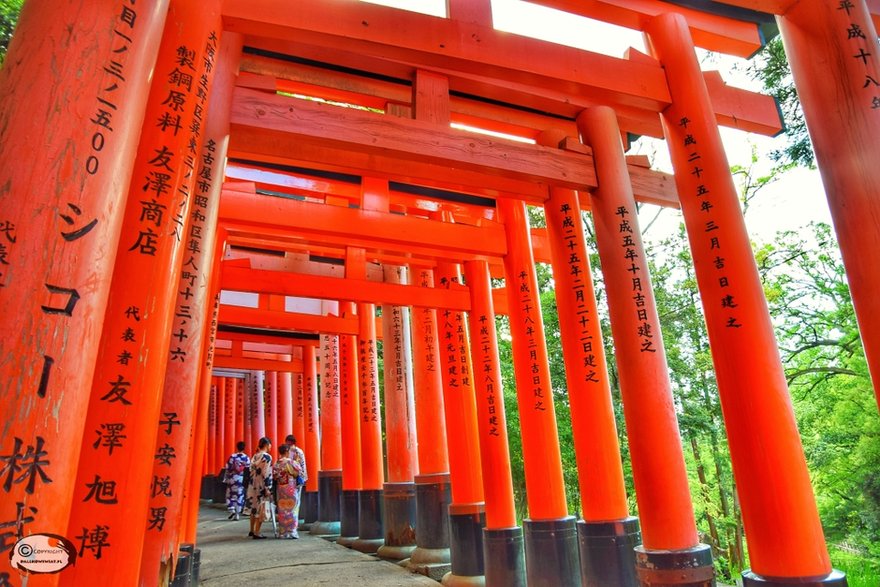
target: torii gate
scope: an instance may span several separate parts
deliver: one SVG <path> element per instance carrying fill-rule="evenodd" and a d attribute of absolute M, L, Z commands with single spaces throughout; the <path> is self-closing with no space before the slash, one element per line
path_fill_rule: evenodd
<path fill-rule="evenodd" d="M 37 583 L 151 583 L 176 560 L 178 544 L 195 541 L 195 512 L 209 425 L 212 361 L 225 361 L 215 342 L 220 288 L 340 300 L 337 323 L 347 344 L 375 345 L 374 303 L 435 309 L 433 331 L 455 341 L 447 354 L 431 351 L 444 370 L 442 402 L 464 414 L 454 429 L 427 431 L 424 412 L 438 421 L 436 394 L 416 402 L 421 445 L 445 437 L 452 463 L 435 454 L 419 502 L 435 512 L 451 482 L 451 580 L 466 581 L 484 571 L 488 584 L 574 584 L 580 580 L 705 585 L 713 582 L 709 549 L 698 543 L 668 390 L 662 383 L 665 361 L 649 335 L 658 326 L 634 216 L 634 198 L 683 207 L 703 299 L 706 316 L 752 559 L 746 585 L 846 584 L 830 566 L 769 322 L 716 124 L 767 134 L 779 132 L 779 119 L 769 98 L 725 86 L 717 76 L 700 73 L 693 45 L 746 56 L 761 47 L 760 26 L 778 14 L 826 185 L 874 378 L 880 341 L 869 326 L 877 272 L 857 253 L 877 243 L 878 231 L 863 220 L 874 216 L 877 86 L 876 8 L 863 1 L 710 2 L 699 10 L 659 1 L 543 2 L 646 32 L 652 52 L 617 59 L 496 32 L 488 3 L 450 1 L 446 20 L 351 2 L 210 1 L 196 7 L 172 0 L 51 6 L 27 2 L 3 71 L 0 305 L 3 326 L 4 424 L 0 438 L 4 493 L 0 513 L 4 551 L 29 535 L 60 535 L 78 555 L 76 567 L 30 579 Z M 583 248 L 574 230 L 579 205 L 592 208 L 606 277 L 640 510 L 640 523 L 629 517 L 615 477 L 616 439 L 601 386 L 579 431 L 604 431 L 603 443 L 576 437 L 581 473 L 593 465 L 581 453 L 607 459 L 588 481 L 604 490 L 589 497 L 578 529 L 566 508 L 553 415 L 541 396 L 550 384 L 534 292 L 534 257 L 524 205 L 544 205 L 553 225 L 535 248 L 561 272 L 583 271 L 584 255 L 560 257 L 561 241 Z M 530 519 L 516 529 L 504 443 L 493 443 L 493 391 L 484 379 L 455 395 L 450 359 L 498 373 L 492 328 L 482 327 L 500 307 L 511 314 Z M 360 505 L 359 516 L 341 508 L 360 538 L 373 542 L 383 478 L 379 420 L 368 420 L 359 437 L 342 427 L 342 503 Z M 242 266 L 216 271 L 224 249 L 214 242 L 343 259 L 344 277 L 271 275 Z M 619 140 L 627 132 L 667 138 L 676 171 L 674 181 L 624 157 Z M 351 347 L 340 378 L 355 397 L 379 398 L 372 369 Z M 269 317 L 273 328 L 333 333 L 328 321 L 286 316 L 272 305 L 235 320 L 246 325 Z M 306 198 L 299 202 L 219 190 L 228 155 L 231 176 Z M 420 287 L 372 283 L 365 271 L 370 263 L 419 268 Z M 538 145 L 510 144 L 449 128 L 450 121 L 535 139 Z M 234 366 L 282 368 L 295 353 L 276 353 L 269 365 L 249 364 L 233 342 Z M 297 100 L 278 92 L 316 97 L 382 111 L 344 109 Z M 517 288 L 493 300 L 487 278 L 495 273 Z M 576 295 L 558 306 L 570 325 L 581 308 Z M 461 558 L 483 539 L 485 562 Z M 825 79 L 811 79 L 807 67 L 821 59 Z M 571 342 L 590 334 L 585 325 L 562 334 Z M 144 446 L 157 446 L 155 459 L 134 458 Z M 13 582 L 17 574 L 4 561 L 0 575 Z M 614 579 L 595 562 L 613 559 Z M 425 356 L 414 361 L 415 373 L 426 373 Z M 271 168 L 287 177 L 257 178 Z"/>

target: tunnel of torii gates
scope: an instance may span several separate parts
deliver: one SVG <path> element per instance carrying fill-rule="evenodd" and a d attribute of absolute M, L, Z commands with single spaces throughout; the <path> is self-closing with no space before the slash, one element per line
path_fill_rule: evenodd
<path fill-rule="evenodd" d="M 305 448 L 309 473 L 301 512 L 312 531 L 432 575 L 440 569 L 450 585 L 713 585 L 712 553 L 698 537 L 636 204 L 640 201 L 682 208 L 711 346 L 750 557 L 745 585 L 846 585 L 830 564 L 774 336 L 718 127 L 775 136 L 782 127 L 772 98 L 727 86 L 716 72 L 700 72 L 694 46 L 747 58 L 778 30 L 785 42 L 830 204 L 872 375 L 880 374 L 880 274 L 871 251 L 879 250 L 880 100 L 875 0 L 741 0 L 702 2 L 541 0 L 542 4 L 645 32 L 648 50 L 615 58 L 494 30 L 488 1 L 449 0 L 446 19 L 344 0 L 26 1 L 0 77 L 0 365 L 3 423 L 0 432 L 0 585 L 155 585 L 196 558 L 199 493 L 211 486 L 237 440 L 270 436 L 274 451 L 288 432 Z M 552 264 L 564 352 L 567 389 L 579 477 L 581 520 L 571 514 L 565 491 L 534 263 Z M 628 510 L 604 353 L 580 211 L 590 209 L 607 297 L 639 517 Z M 494 315 L 509 315 L 528 511 L 520 526 L 515 512 Z M 663 174 L 626 151 L 633 136 L 665 137 L 675 174 Z M 526 206 L 543 206 L 548 228 L 530 229 Z M 471 132 L 458 125 L 528 138 L 527 144 Z M 384 396 L 380 403 L 377 340 L 383 340 Z M 74 564 L 66 567 L 38 557 L 40 548 Z"/>

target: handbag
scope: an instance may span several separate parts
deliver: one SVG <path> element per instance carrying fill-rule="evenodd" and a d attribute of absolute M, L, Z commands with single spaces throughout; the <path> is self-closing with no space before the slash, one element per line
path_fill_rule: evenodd
<path fill-rule="evenodd" d="M 269 501 L 262 501 L 259 507 L 259 514 L 264 521 L 271 521 L 273 517 L 273 513 L 274 504 Z"/>

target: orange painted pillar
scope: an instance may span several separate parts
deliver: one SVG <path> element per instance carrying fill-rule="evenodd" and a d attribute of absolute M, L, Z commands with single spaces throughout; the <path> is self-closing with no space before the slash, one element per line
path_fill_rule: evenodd
<path fill-rule="evenodd" d="M 340 504 L 342 485 L 342 447 L 341 443 L 339 337 L 335 335 L 322 334 L 320 338 L 321 345 L 320 352 L 321 365 L 320 424 L 321 435 L 320 460 L 320 469 L 318 473 L 319 501 L 318 522 L 312 525 L 310 532 L 319 535 L 340 535 Z M 332 312 L 328 307 L 326 313 Z M 337 311 L 334 307 L 332 313 Z"/>
<path fill-rule="evenodd" d="M 226 398 L 226 377 L 217 377 L 216 402 L 216 433 L 214 460 L 215 464 L 213 474 L 217 475 L 221 468 L 224 466 L 229 455 L 225 454 L 226 446 L 225 430 Z"/>
<path fill-rule="evenodd" d="M 517 525 L 501 373 L 499 358 L 494 307 L 488 263 L 484 261 L 467 261 L 464 265 L 466 281 L 470 292 L 471 308 L 468 319 L 473 369 L 472 378 L 475 390 L 485 507 L 486 526 L 483 532 L 483 548 L 485 581 L 487 585 L 525 586 L 525 561 L 523 547 L 524 540 L 522 528 Z"/>
<path fill-rule="evenodd" d="M 175 491 L 166 475 L 153 475 L 152 459 L 138 458 L 145 447 L 154 447 L 159 429 L 162 385 L 170 351 L 177 352 L 170 344 L 174 297 L 184 249 L 186 223 L 192 203 L 206 97 L 210 92 L 218 41 L 219 0 L 197 6 L 172 0 L 166 30 L 159 48 L 155 78 L 151 88 L 122 227 L 100 349 L 94 377 L 74 495 L 78 506 L 72 510 L 67 532 L 77 539 L 85 556 L 79 557 L 74 572 L 64 574 L 61 582 L 78 583 L 100 577 L 99 584 L 131 584 L 138 576 L 146 529 L 139 523 L 120 524 L 119 520 L 148 520 L 148 499 L 161 493 L 170 497 Z M 96 483 L 115 481 L 116 503 L 104 503 L 95 496 Z"/>
<path fill-rule="evenodd" d="M 279 375 L 279 390 L 278 431 L 283 437 L 293 432 L 293 376 L 292 372 L 281 372 Z"/>
<path fill-rule="evenodd" d="M 216 464 L 216 445 L 218 432 L 217 419 L 218 406 L 217 389 L 219 378 L 211 377 L 211 383 L 209 400 L 208 423 L 208 431 L 206 447 L 206 475 L 212 475 L 216 474 L 215 466 Z"/>
<path fill-rule="evenodd" d="M 309 344 L 302 347 L 304 390 L 303 397 L 304 425 L 303 440 L 301 441 L 306 459 L 307 482 L 302 491 L 302 512 L 301 517 L 310 524 L 318 520 L 318 471 L 320 464 L 320 441 L 318 415 L 318 375 L 317 350 L 315 345 Z"/>
<path fill-rule="evenodd" d="M 485 524 L 484 497 L 481 459 L 472 366 L 466 319 L 463 312 L 446 309 L 438 309 L 438 332 L 440 339 L 440 365 L 443 373 L 444 407 L 449 453 L 457 456 L 450 462 L 451 491 L 452 499 L 449 509 L 451 569 L 449 578 L 482 576 L 484 572 L 482 529 Z M 460 267 L 453 263 L 439 261 L 434 273 L 435 282 L 441 288 L 449 289 L 461 287 Z"/>
<path fill-rule="evenodd" d="M 304 374 L 300 372 L 293 374 L 292 378 L 293 384 L 293 425 L 292 432 L 300 443 L 304 442 L 305 426 L 304 400 L 305 384 Z"/>
<path fill-rule="evenodd" d="M 318 374 L 317 349 L 315 345 L 308 344 L 302 347 L 304 371 L 303 370 L 304 387 L 303 400 L 304 422 L 303 443 L 306 451 L 308 476 L 306 487 L 307 492 L 317 492 L 317 473 L 321 457 L 321 449 L 319 441 L 318 404 Z"/>
<path fill-rule="evenodd" d="M 242 387 L 242 380 L 232 377 L 226 377 L 225 399 L 226 409 L 224 416 L 224 449 L 223 454 L 225 455 L 224 464 L 230 455 L 234 453 L 237 440 L 235 436 L 236 422 L 242 415 L 237 412 L 236 398 L 240 387 Z"/>
<path fill-rule="evenodd" d="M 636 208 L 614 112 L 610 109 L 597 107 L 584 111 L 578 118 L 578 126 L 584 141 L 593 147 L 594 159 L 600 186 L 593 194 L 592 207 L 598 247 L 605 279 L 631 457 L 636 494 L 643 531 L 644 547 L 640 547 L 638 565 L 643 565 L 647 556 L 660 572 L 667 572 L 682 551 L 691 553 L 701 571 L 688 585 L 702 585 L 712 577 L 711 549 L 699 543 L 667 365 L 645 251 L 642 243 Z"/>
<path fill-rule="evenodd" d="M 245 408 L 245 403 L 247 395 L 247 389 L 246 380 L 242 379 L 237 379 L 238 383 L 235 396 L 236 415 L 233 438 L 234 443 L 244 440 Z"/>
<path fill-rule="evenodd" d="M 581 574 L 589 585 L 636 585 L 634 546 L 641 542 L 638 519 L 629 515 L 619 444 L 603 341 L 578 198 L 576 191 L 550 187 L 550 197 L 544 205 L 550 247 L 570 409 L 583 520 L 578 522 Z"/>
<path fill-rule="evenodd" d="M 258 438 L 255 433 L 254 420 L 254 410 L 253 406 L 256 401 L 256 372 L 248 372 L 245 376 L 244 384 L 246 392 L 245 391 L 244 411 L 243 415 L 244 421 L 244 439 L 247 444 L 246 452 L 250 455 L 256 452 L 258 445 Z"/>
<path fill-rule="evenodd" d="M 195 195 L 186 228 L 186 250 L 179 275 L 168 367 L 165 376 L 158 438 L 155 451 L 154 476 L 169 476 L 171 486 L 185 488 L 169 497 L 161 493 L 151 497 L 141 577 L 144 584 L 155 584 L 159 578 L 152 574 L 161 565 L 170 569 L 176 557 L 187 504 L 183 500 L 198 502 L 201 484 L 201 454 L 205 451 L 196 452 L 195 434 L 204 435 L 205 402 L 210 391 L 199 380 L 211 376 L 204 368 L 207 347 L 212 337 L 213 295 L 220 186 L 222 182 L 231 95 L 241 51 L 241 36 L 233 34 L 227 41 L 225 34 L 218 47 L 212 38 L 210 51 L 215 55 L 214 80 L 209 101 L 207 94 L 198 96 L 200 106 L 207 107 L 198 118 L 204 125 L 204 139 L 198 158 L 198 180 L 194 186 Z M 236 401 L 238 415 L 243 413 L 243 388 L 239 386 Z M 175 413 L 181 424 L 166 426 L 161 422 Z M 239 416 L 234 440 L 241 440 L 243 419 Z M 216 31 L 223 29 L 217 19 Z"/>
<path fill-rule="evenodd" d="M 359 522 L 359 493 L 362 488 L 362 471 L 360 399 L 357 358 L 357 336 L 344 334 L 339 336 L 340 406 L 342 450 L 342 480 L 340 537 L 336 542 L 349 547 L 358 538 Z M 350 302 L 339 302 L 340 317 L 349 317 L 354 315 L 354 304 Z"/>
<path fill-rule="evenodd" d="M 260 438 L 266 437 L 265 399 L 266 393 L 266 379 L 264 371 L 254 371 L 253 386 L 250 393 L 251 403 L 251 409 L 250 420 L 252 428 L 253 450 L 256 451 Z M 277 442 L 277 439 L 270 439 L 273 444 Z"/>
<path fill-rule="evenodd" d="M 435 309 L 424 307 L 416 307 L 412 314 L 413 372 L 415 396 L 418 468 L 420 475 L 432 475 L 449 474 L 449 464 L 445 418 L 439 418 L 438 414 L 445 413 L 444 407 L 442 374 L 440 362 L 440 345 L 437 327 L 437 317 Z M 415 285 L 427 288 L 434 288 L 434 279 L 433 270 L 426 268 L 415 268 Z"/>
<path fill-rule="evenodd" d="M 215 246 L 211 254 L 212 262 L 208 313 L 205 319 L 204 352 L 203 361 L 201 366 L 202 374 L 199 380 L 199 395 L 196 410 L 196 424 L 193 433 L 193 444 L 192 453 L 197 458 L 203 454 L 206 459 L 209 453 L 204 448 L 210 439 L 206 438 L 209 402 L 216 380 L 212 375 L 214 363 L 214 344 L 216 340 L 218 319 L 220 308 L 220 263 L 227 236 L 225 230 L 219 229 L 215 238 Z M 186 506 L 181 523 L 184 541 L 191 544 L 195 543 L 198 526 L 201 491 L 201 481 L 190 477 L 190 499 Z M 230 97 L 225 95 L 229 90 L 226 82 L 221 80 L 228 74 L 224 63 L 229 63 L 234 58 L 236 64 L 241 55 L 241 36 L 230 33 L 224 33 L 221 48 L 220 66 L 216 75 L 220 93 L 224 94 L 224 101 Z M 224 136 L 220 148 L 225 152 L 228 137 Z M 220 185 L 211 188 L 219 193 Z M 214 134 L 209 130 L 208 139 Z M 209 129 L 212 117 L 209 113 Z M 220 98 L 217 103 L 211 102 L 219 107 Z M 229 64 L 230 69 L 236 69 Z"/>
<path fill-rule="evenodd" d="M 13 346 L 0 362 L 0 373 L 5 386 L 0 405 L 5 424 L 0 431 L 0 454 L 6 463 L 19 463 L 27 473 L 11 476 L 0 492 L 0 526 L 7 528 L 0 558 L 0 575 L 14 572 L 4 551 L 13 547 L 18 535 L 45 533 L 73 536 L 66 533 L 84 430 L 84 424 L 123 212 L 122 203 L 127 195 L 153 67 L 167 9 L 168 0 L 147 0 L 135 7 L 123 2 L 28 3 L 23 8 L 0 75 L 0 225 L 0 339 Z M 56 584 L 58 575 L 30 576 L 31 585 Z"/>
<path fill-rule="evenodd" d="M 449 545 L 448 508 L 451 498 L 449 464 L 445 418 L 438 415 L 445 413 L 443 394 L 443 384 L 440 360 L 440 345 L 437 326 L 437 313 L 435 309 L 426 307 L 414 307 L 412 316 L 413 372 L 418 463 L 419 473 L 414 479 L 416 486 L 416 547 L 410 558 L 409 568 L 414 571 L 428 574 L 433 566 L 450 564 Z M 425 288 L 434 288 L 433 270 L 428 267 L 412 267 L 414 285 Z"/>
<path fill-rule="evenodd" d="M 417 462 L 415 430 L 415 408 L 412 390 L 411 334 L 408 307 L 386 304 L 382 304 L 382 310 L 384 375 L 385 391 L 385 420 L 387 444 L 388 483 L 412 483 L 417 468 Z M 386 283 L 407 284 L 406 267 L 384 266 L 383 270 Z"/>
<path fill-rule="evenodd" d="M 464 313 L 441 308 L 438 312 L 438 331 L 440 343 L 440 365 L 442 377 L 448 452 L 457 456 L 449 462 L 452 482 L 452 504 L 482 504 L 484 499 L 482 480 L 480 454 L 472 448 L 479 446 L 479 437 L 477 429 L 476 408 L 466 322 Z M 462 281 L 458 264 L 440 262 L 435 270 L 434 278 L 439 287 L 448 289 L 461 286 Z"/>
<path fill-rule="evenodd" d="M 416 504 L 414 479 L 417 468 L 415 417 L 413 390 L 410 309 L 406 306 L 382 304 L 385 428 L 388 478 L 383 487 L 384 513 L 384 544 L 378 549 L 378 554 L 382 559 L 397 560 L 408 559 L 415 547 Z M 408 284 L 407 267 L 383 265 L 383 276 L 385 283 Z"/>
<path fill-rule="evenodd" d="M 552 391 L 538 288 L 525 205 L 521 200 L 499 199 L 497 207 L 506 229 L 507 254 L 504 259 L 506 289 L 508 293 L 510 325 L 522 439 L 529 518 L 524 521 L 527 575 L 529 583 L 540 581 L 544 584 L 577 584 L 579 580 L 575 518 L 568 515 Z"/>
<path fill-rule="evenodd" d="M 277 427 L 278 384 L 278 373 L 275 371 L 270 371 L 266 373 L 267 389 L 265 410 L 266 434 L 273 442 L 271 450 L 273 461 L 277 460 L 277 448 L 283 441 L 283 437 L 286 433 L 280 437 Z"/>
<path fill-rule="evenodd" d="M 880 192 L 880 174 L 877 169 L 880 152 L 876 138 L 880 129 L 880 51 L 868 1 L 856 0 L 846 3 L 805 0 L 792 5 L 784 16 L 777 18 L 825 190 L 843 260 L 877 401 L 880 401 L 880 297 L 875 294 L 880 288 L 880 275 L 871 256 L 864 253 L 880 249 L 880 235 L 874 224 L 866 225 L 866 219 L 880 216 L 876 194 Z"/>
<path fill-rule="evenodd" d="M 362 467 L 362 488 L 366 490 L 381 490 L 384 480 L 384 470 L 382 444 L 382 423 L 378 376 L 378 360 L 375 304 L 362 303 L 358 305 L 359 328 L 358 343 L 358 355 L 360 400 Z"/>
<path fill-rule="evenodd" d="M 382 412 L 379 394 L 377 336 L 376 327 L 376 304 L 366 303 L 359 303 L 357 309 L 359 321 L 359 332 L 357 343 L 360 397 L 360 417 L 362 468 L 362 486 L 359 495 L 359 526 L 358 539 L 352 544 L 352 548 L 366 553 L 375 553 L 384 541 L 383 508 L 382 490 L 384 483 L 384 471 L 382 429 Z"/>
<path fill-rule="evenodd" d="M 212 375 L 220 300 L 219 275 L 219 265 L 222 252 L 225 248 L 226 231 L 220 230 L 216 237 L 211 273 L 210 300 L 203 343 L 204 349 L 201 377 L 199 383 L 200 390 L 196 410 L 196 424 L 194 428 L 192 453 L 196 458 L 208 452 L 203 449 L 209 439 L 206 437 L 208 401 L 215 379 Z M 201 481 L 190 477 L 190 498 L 185 507 L 181 524 L 184 542 L 194 544 L 196 540 L 200 503 Z M 238 59 L 241 51 L 241 36 L 225 32 L 221 47 L 221 66 L 217 74 L 217 82 L 223 90 L 218 90 L 225 93 L 227 85 L 220 81 L 224 75 L 224 56 L 231 50 Z M 226 151 L 227 137 L 224 137 L 221 148 Z M 212 188 L 219 195 L 219 182 Z M 244 396 L 247 392 L 245 379 L 242 386 Z M 197 460 L 193 465 L 197 467 Z"/>
<path fill-rule="evenodd" d="M 704 311 L 740 502 L 753 571 L 743 574 L 748 584 L 779 584 L 766 577 L 798 581 L 811 577 L 826 577 L 835 584 L 846 584 L 842 574 L 833 574 L 766 301 L 712 108 L 686 24 L 681 17 L 666 15 L 654 19 L 648 29 L 652 50 L 665 67 L 673 103 L 660 117 L 670 149 Z M 832 9 L 810 14 L 810 18 L 832 19 Z M 833 42 L 847 43 L 845 30 Z M 849 18 L 833 16 L 838 26 Z M 873 35 L 870 46 L 878 46 Z"/>

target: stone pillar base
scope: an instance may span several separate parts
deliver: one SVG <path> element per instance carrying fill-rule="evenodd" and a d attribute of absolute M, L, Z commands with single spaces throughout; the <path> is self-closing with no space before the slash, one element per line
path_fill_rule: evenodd
<path fill-rule="evenodd" d="M 747 570 L 742 572 L 743 582 L 743 587 L 829 587 L 847 587 L 847 582 L 845 574 L 839 571 L 835 570 L 825 577 L 811 578 L 771 578 L 759 576 L 750 570 Z"/>
<path fill-rule="evenodd" d="M 416 534 L 415 530 L 416 516 L 416 495 L 414 483 L 385 483 L 383 488 L 384 504 L 384 544 L 377 550 L 377 555 L 385 560 L 399 561 L 410 557 L 416 546 Z"/>
<path fill-rule="evenodd" d="M 634 548 L 641 543 L 641 537 L 638 518 L 630 517 L 620 520 L 601 522 L 588 522 L 581 520 L 577 522 L 582 584 L 586 587 L 638 587 L 638 580 L 636 574 Z"/>
<path fill-rule="evenodd" d="M 416 546 L 407 562 L 407 567 L 413 572 L 425 575 L 439 582 L 445 574 L 451 570 L 449 544 L 448 508 L 451 498 L 449 476 L 448 472 L 431 475 L 423 475 L 415 477 L 415 485 L 417 509 L 416 532 Z"/>
<path fill-rule="evenodd" d="M 341 495 L 341 506 L 340 537 L 336 540 L 337 544 L 348 547 L 358 538 L 359 526 L 359 490 L 342 490 Z"/>
<path fill-rule="evenodd" d="M 576 519 L 571 516 L 555 520 L 524 520 L 524 534 L 527 580 L 529 587 L 557 587 L 563 585 L 580 585 L 580 570 L 577 540 Z"/>
<path fill-rule="evenodd" d="M 443 585 L 470 585 L 475 578 L 479 577 L 479 584 L 484 584 L 484 566 L 482 536 L 482 531 L 485 524 L 485 508 L 483 502 L 468 504 L 453 504 L 449 506 L 450 551 L 451 567 L 451 572 L 443 578 Z"/>
<path fill-rule="evenodd" d="M 500 529 L 483 529 L 484 569 L 485 584 L 491 587 L 527 587 L 526 579 L 523 529 L 519 527 Z"/>
<path fill-rule="evenodd" d="M 642 546 L 635 547 L 637 577 L 642 587 L 674 586 L 693 587 L 715 587 L 716 583 L 711 551 L 710 547 L 705 544 L 699 544 L 692 548 L 672 551 L 647 550 Z"/>

